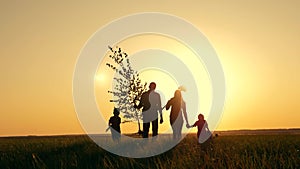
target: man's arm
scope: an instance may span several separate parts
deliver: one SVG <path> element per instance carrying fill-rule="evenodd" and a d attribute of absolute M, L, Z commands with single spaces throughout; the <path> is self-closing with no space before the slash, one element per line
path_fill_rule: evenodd
<path fill-rule="evenodd" d="M 134 106 L 135 108 L 139 109 L 143 107 L 144 105 L 144 100 L 143 102 L 144 98 L 143 100 L 144 96 L 144 93 L 143 93 L 139 101 L 139 104 Z"/>
<path fill-rule="evenodd" d="M 159 93 L 158 96 L 158 106 L 157 104 L 160 115 L 160 122 L 162 125 L 163 121 L 163 117 L 162 113 L 161 100 Z"/>

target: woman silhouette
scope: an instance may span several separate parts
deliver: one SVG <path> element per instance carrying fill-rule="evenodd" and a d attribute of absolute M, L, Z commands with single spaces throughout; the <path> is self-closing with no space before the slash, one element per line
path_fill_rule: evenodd
<path fill-rule="evenodd" d="M 170 123 L 172 127 L 173 133 L 173 138 L 176 140 L 181 138 L 181 134 L 183 123 L 183 121 L 182 112 L 183 114 L 187 124 L 188 127 L 189 125 L 187 117 L 186 106 L 185 102 L 182 98 L 181 92 L 180 90 L 176 90 L 173 98 L 172 98 L 168 101 L 166 106 L 166 110 L 169 110 L 170 107 L 173 107 L 171 108 L 170 119 Z"/>

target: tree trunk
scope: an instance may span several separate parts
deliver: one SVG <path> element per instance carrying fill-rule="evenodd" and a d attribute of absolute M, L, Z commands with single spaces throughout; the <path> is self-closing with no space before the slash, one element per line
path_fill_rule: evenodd
<path fill-rule="evenodd" d="M 138 134 L 141 135 L 142 133 L 142 131 L 140 127 L 140 122 L 138 118 Z"/>
<path fill-rule="evenodd" d="M 138 116 L 138 112 L 136 110 L 136 114 L 135 112 L 138 123 L 138 134 L 141 135 L 142 133 L 142 131 L 140 125 L 140 121 Z"/>

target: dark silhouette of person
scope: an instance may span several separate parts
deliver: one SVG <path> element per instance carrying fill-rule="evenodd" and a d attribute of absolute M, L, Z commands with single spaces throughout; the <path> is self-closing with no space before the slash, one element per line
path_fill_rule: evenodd
<path fill-rule="evenodd" d="M 181 133 L 183 124 L 183 120 L 182 113 L 184 116 L 185 120 L 187 124 L 187 126 L 189 126 L 186 109 L 186 104 L 182 97 L 181 92 L 180 90 L 176 90 L 173 98 L 172 98 L 167 102 L 166 106 L 166 110 L 169 110 L 170 107 L 173 107 L 171 108 L 170 119 L 170 123 L 172 127 L 173 132 L 173 136 L 174 140 L 180 139 L 181 137 Z"/>
<path fill-rule="evenodd" d="M 163 123 L 162 111 L 161 106 L 161 99 L 159 93 L 155 92 L 156 84 L 153 82 L 151 82 L 149 86 L 149 90 L 148 91 L 143 93 L 140 98 L 139 103 L 135 108 L 139 108 L 137 109 L 144 108 L 142 109 L 143 123 L 143 138 L 148 138 L 150 125 L 150 121 L 152 124 L 152 135 L 153 137 L 158 135 L 158 111 L 160 115 L 160 123 Z"/>
<path fill-rule="evenodd" d="M 211 146 L 212 140 L 212 135 L 208 127 L 208 125 L 205 119 L 203 114 L 199 114 L 198 116 L 198 120 L 191 126 L 189 127 L 197 127 L 197 137 L 198 141 L 203 148 L 205 150 L 206 150 Z"/>
<path fill-rule="evenodd" d="M 120 131 L 121 118 L 119 116 L 120 113 L 118 109 L 116 108 L 114 108 L 113 112 L 114 116 L 111 116 L 109 120 L 109 124 L 108 122 L 109 128 L 106 130 L 110 129 L 111 131 L 113 141 L 120 141 L 120 137 L 121 129 Z"/>

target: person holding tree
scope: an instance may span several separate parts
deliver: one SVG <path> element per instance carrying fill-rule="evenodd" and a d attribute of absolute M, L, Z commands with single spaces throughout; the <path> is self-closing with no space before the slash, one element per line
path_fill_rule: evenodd
<path fill-rule="evenodd" d="M 149 90 L 146 92 L 145 92 L 142 94 L 138 105 L 135 105 L 135 108 L 139 109 L 142 108 L 143 126 L 143 138 L 148 138 L 150 125 L 150 121 L 152 124 L 152 135 L 153 137 L 158 135 L 158 111 L 160 115 L 160 123 L 163 123 L 162 109 L 161 106 L 161 99 L 159 93 L 155 92 L 156 87 L 156 83 L 155 82 L 151 82 L 149 86 Z"/>

